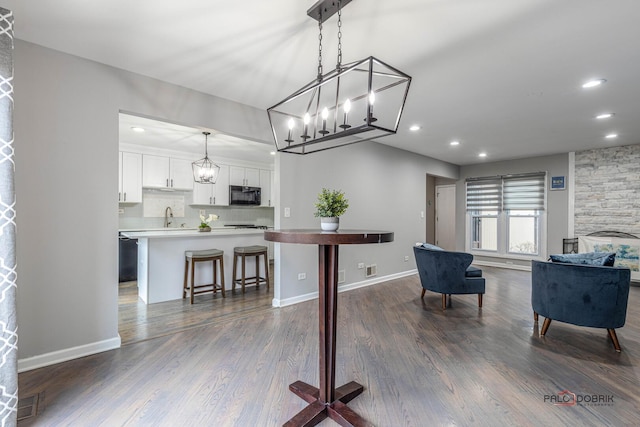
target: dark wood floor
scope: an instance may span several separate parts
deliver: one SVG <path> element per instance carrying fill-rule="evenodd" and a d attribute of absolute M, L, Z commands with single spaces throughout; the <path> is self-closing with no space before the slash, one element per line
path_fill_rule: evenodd
<path fill-rule="evenodd" d="M 138 298 L 137 281 L 119 283 L 119 317 L 118 330 L 123 345 L 129 344 L 166 335 L 193 328 L 231 320 L 248 315 L 256 311 L 261 311 L 272 307 L 273 293 L 273 285 L 267 290 L 265 285 L 256 286 L 247 286 L 245 294 L 241 293 L 241 289 L 238 285 L 235 292 L 226 291 L 224 299 L 220 291 L 215 294 L 209 293 L 195 296 L 193 306 L 188 298 L 184 299 L 152 304 L 148 305 Z M 270 277 L 274 277 L 272 271 Z"/>
<path fill-rule="evenodd" d="M 627 426 L 638 425 L 640 418 L 640 288 L 631 287 L 626 326 L 617 332 L 624 351 L 616 354 L 604 330 L 585 328 L 554 322 L 545 338 L 537 337 L 530 306 L 530 272 L 484 268 L 487 284 L 483 310 L 478 310 L 476 296 L 454 296 L 451 309 L 440 310 L 440 296 L 429 292 L 421 302 L 419 279 L 414 276 L 344 293 L 339 296 L 337 360 L 336 380 L 339 385 L 354 379 L 365 386 L 365 391 L 348 405 L 377 426 Z M 40 414 L 22 421 L 19 426 L 280 426 L 307 404 L 288 391 L 288 384 L 298 379 L 313 384 L 318 384 L 317 301 L 311 301 L 279 309 L 255 310 L 229 320 L 126 345 L 120 349 L 20 374 L 20 397 L 41 393 Z M 544 399 L 566 389 L 580 396 L 602 395 L 613 400 L 602 404 L 583 403 L 577 406 L 555 406 Z M 320 425 L 336 425 L 328 419 Z"/>

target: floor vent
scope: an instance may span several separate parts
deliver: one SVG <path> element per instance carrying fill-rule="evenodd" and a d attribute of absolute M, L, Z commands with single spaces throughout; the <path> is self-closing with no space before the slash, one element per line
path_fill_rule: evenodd
<path fill-rule="evenodd" d="M 377 265 L 375 264 L 370 265 L 366 266 L 365 275 L 365 277 L 372 277 L 377 275 Z"/>
<path fill-rule="evenodd" d="M 18 404 L 17 419 L 19 421 L 36 416 L 38 414 L 39 406 L 43 400 L 44 392 L 25 397 L 18 400 Z"/>

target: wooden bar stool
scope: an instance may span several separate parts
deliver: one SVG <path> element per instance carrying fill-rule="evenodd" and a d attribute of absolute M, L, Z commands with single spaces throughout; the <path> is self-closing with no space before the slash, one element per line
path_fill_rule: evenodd
<path fill-rule="evenodd" d="M 221 290 L 223 298 L 226 297 L 225 293 L 224 270 L 223 256 L 224 251 L 216 249 L 211 249 L 207 250 L 199 250 L 185 251 L 185 266 L 183 290 L 183 299 L 186 298 L 187 289 L 190 294 L 190 303 L 194 304 L 194 295 L 203 293 L 212 292 L 215 294 L 217 290 Z M 213 275 L 213 282 L 210 284 L 195 285 L 195 264 L 198 262 L 207 262 L 212 261 Z M 189 262 L 191 262 L 191 286 L 188 286 L 188 280 Z M 220 284 L 216 279 L 218 262 L 220 271 Z"/>
<path fill-rule="evenodd" d="M 253 245 L 255 246 L 234 247 L 233 272 L 233 277 L 232 292 L 235 291 L 236 284 L 240 284 L 242 288 L 242 293 L 245 294 L 245 285 L 250 284 L 255 284 L 257 288 L 262 283 L 266 283 L 267 289 L 269 291 L 269 277 L 268 254 L 268 248 L 265 246 Z M 245 260 L 246 256 L 255 256 L 256 264 L 255 276 L 249 277 L 246 276 Z M 265 277 L 260 276 L 259 256 L 264 256 Z M 241 277 L 237 279 L 237 263 L 239 256 L 241 259 Z"/>

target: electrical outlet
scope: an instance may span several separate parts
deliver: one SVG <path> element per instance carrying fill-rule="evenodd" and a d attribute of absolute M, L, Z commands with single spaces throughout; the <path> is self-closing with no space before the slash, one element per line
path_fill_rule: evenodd
<path fill-rule="evenodd" d="M 289 216 L 290 218 L 290 209 L 289 207 L 285 207 L 284 210 L 284 217 L 288 218 Z"/>
<path fill-rule="evenodd" d="M 202 210 L 199 210 L 199 215 L 205 216 L 206 214 L 204 209 L 200 209 Z"/>
<path fill-rule="evenodd" d="M 358 263 L 357 266 L 358 269 L 364 269 L 365 266 L 364 263 Z"/>
<path fill-rule="evenodd" d="M 404 256 L 404 261 L 407 262 L 409 261 L 409 256 Z"/>
<path fill-rule="evenodd" d="M 346 271 L 344 270 L 339 270 L 338 273 L 338 283 L 344 283 L 346 280 Z"/>
<path fill-rule="evenodd" d="M 423 218 L 425 217 L 424 211 L 421 211 L 420 213 L 420 217 Z"/>
<path fill-rule="evenodd" d="M 299 273 L 298 276 L 298 280 L 305 280 L 306 278 L 306 273 Z"/>

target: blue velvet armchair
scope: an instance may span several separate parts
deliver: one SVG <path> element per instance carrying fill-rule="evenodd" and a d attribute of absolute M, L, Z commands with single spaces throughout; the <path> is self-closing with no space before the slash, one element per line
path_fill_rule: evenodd
<path fill-rule="evenodd" d="M 532 289 L 531 300 L 534 313 L 534 320 L 538 322 L 538 314 L 546 317 L 539 335 L 545 335 L 552 320 L 583 326 L 597 328 L 606 328 L 616 351 L 621 351 L 620 345 L 615 330 L 625 324 L 630 282 L 630 270 L 625 268 L 532 261 Z"/>
<path fill-rule="evenodd" d="M 447 251 L 431 245 L 426 245 L 429 247 L 414 246 L 414 253 L 422 288 L 421 298 L 424 298 L 425 291 L 428 290 L 442 294 L 442 309 L 445 310 L 447 305 L 447 294 L 451 302 L 451 294 L 478 294 L 478 306 L 482 308 L 482 299 L 485 292 L 485 280 L 482 276 L 482 270 L 470 266 L 474 256 L 467 253 Z"/>

